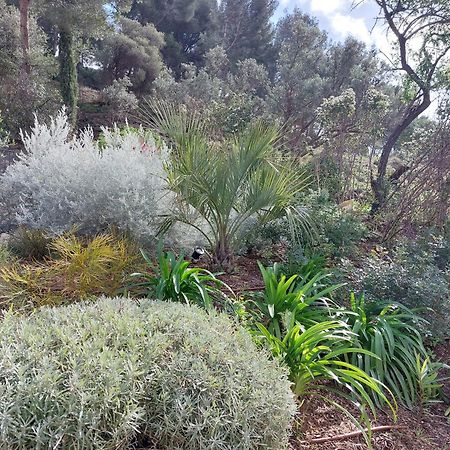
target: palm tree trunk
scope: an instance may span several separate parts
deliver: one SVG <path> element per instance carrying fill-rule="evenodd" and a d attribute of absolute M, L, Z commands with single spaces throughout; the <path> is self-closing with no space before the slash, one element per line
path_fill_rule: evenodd
<path fill-rule="evenodd" d="M 235 263 L 234 256 L 229 244 L 228 239 L 226 236 L 220 238 L 216 246 L 213 256 L 213 263 L 219 270 L 223 270 L 229 273 L 233 271 L 235 267 Z"/>

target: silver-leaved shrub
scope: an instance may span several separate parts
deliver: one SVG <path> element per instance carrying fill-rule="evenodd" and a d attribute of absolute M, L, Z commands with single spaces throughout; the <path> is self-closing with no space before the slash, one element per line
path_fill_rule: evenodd
<path fill-rule="evenodd" d="M 29 317 L 21 317 L 8 313 L 0 325 L 0 448 L 111 449 L 145 448 L 170 449 L 283 449 L 287 447 L 290 425 L 295 406 L 286 372 L 262 351 L 258 350 L 245 330 L 238 328 L 224 315 L 208 315 L 196 307 L 171 303 L 143 301 L 139 304 L 124 298 L 111 299 L 103 298 L 94 304 L 79 304 L 58 308 L 44 308 Z"/>
<path fill-rule="evenodd" d="M 120 230 L 129 232 L 139 239 L 146 239 L 154 235 L 160 223 L 159 217 L 169 209 L 171 200 L 166 190 L 166 181 L 164 167 L 167 151 L 163 145 L 158 145 L 149 133 L 130 132 L 125 134 L 117 128 L 103 130 L 103 140 L 101 149 L 93 136 L 92 130 L 83 131 L 73 138 L 65 115 L 62 111 L 47 125 L 36 120 L 31 132 L 22 134 L 25 149 L 19 156 L 19 160 L 7 169 L 1 180 L 2 201 L 14 212 L 18 224 L 47 230 L 55 235 L 64 232 L 76 225 L 81 233 L 94 233 L 103 231 L 110 226 L 115 226 Z"/>

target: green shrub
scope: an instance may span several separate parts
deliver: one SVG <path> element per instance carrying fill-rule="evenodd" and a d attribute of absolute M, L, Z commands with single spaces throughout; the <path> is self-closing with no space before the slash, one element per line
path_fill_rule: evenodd
<path fill-rule="evenodd" d="M 356 266 L 348 261 L 344 262 L 341 268 L 349 285 L 349 289 L 359 294 L 363 293 L 368 300 L 372 301 L 393 302 L 400 303 L 409 308 L 420 308 L 420 314 L 430 321 L 422 330 L 435 335 L 448 334 L 450 322 L 450 291 L 448 279 L 448 275 L 433 264 L 417 264 L 411 259 L 393 255 L 393 259 L 379 257 L 375 255 L 364 259 Z"/>
<path fill-rule="evenodd" d="M 314 247 L 314 252 L 329 257 L 335 258 L 354 255 L 357 251 L 357 247 L 363 239 L 368 236 L 368 231 L 366 226 L 356 212 L 351 212 L 347 211 L 337 204 L 331 199 L 326 191 L 319 191 L 317 192 L 312 192 L 304 199 L 304 203 L 309 209 L 311 217 L 313 217 L 317 228 L 318 235 L 316 243 Z"/>
<path fill-rule="evenodd" d="M 423 342 L 419 329 L 419 323 L 423 320 L 402 305 L 382 302 L 366 302 L 363 296 L 357 297 L 352 293 L 351 298 L 351 313 L 347 315 L 347 320 L 355 334 L 354 341 L 355 347 L 366 349 L 377 355 L 378 359 L 365 355 L 353 354 L 350 359 L 352 363 L 384 384 L 395 395 L 396 399 L 408 407 L 412 407 L 434 399 L 439 395 L 439 385 L 436 381 L 439 367 L 437 363 L 431 362 Z"/>
<path fill-rule="evenodd" d="M 19 227 L 13 235 L 8 245 L 11 251 L 20 258 L 29 259 L 39 261 L 50 255 L 50 246 L 51 240 L 47 234 L 43 231 L 38 229 L 32 229 L 24 227 Z"/>
<path fill-rule="evenodd" d="M 285 260 L 287 264 L 292 266 L 304 264 L 309 258 L 323 257 L 327 259 L 351 256 L 358 252 L 358 245 L 369 235 L 369 231 L 357 212 L 348 212 L 331 199 L 326 191 L 310 192 L 310 193 L 301 198 L 302 206 L 311 218 L 315 231 L 312 239 L 307 236 L 300 240 L 293 241 L 291 237 L 290 226 L 288 219 L 278 219 L 258 227 L 255 223 L 250 224 L 251 232 L 245 235 L 243 241 L 240 252 L 254 253 L 265 260 L 269 261 L 278 258 Z"/>
<path fill-rule="evenodd" d="M 0 448 L 122 449 L 146 447 L 162 449 L 282 449 L 287 447 L 290 425 L 295 406 L 285 372 L 256 348 L 245 330 L 236 327 L 223 315 L 210 316 L 195 307 L 171 303 L 144 301 L 137 304 L 128 299 L 102 299 L 94 305 L 78 304 L 60 308 L 44 308 L 29 317 L 18 317 L 8 313 L 0 325 L 0 411 L 2 422 L 0 429 Z"/>

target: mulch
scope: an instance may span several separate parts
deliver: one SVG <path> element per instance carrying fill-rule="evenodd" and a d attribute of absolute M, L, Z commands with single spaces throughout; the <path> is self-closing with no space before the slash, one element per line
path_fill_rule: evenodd
<path fill-rule="evenodd" d="M 446 408 L 445 404 L 437 404 L 421 412 L 417 410 L 413 411 L 399 407 L 397 423 L 393 421 L 392 416 L 382 412 L 377 416 L 377 420 L 373 421 L 372 426 L 394 425 L 400 428 L 382 432 L 373 432 L 372 444 L 374 450 L 450 450 L 450 426 L 444 414 Z M 302 418 L 304 429 L 293 434 L 291 441 L 291 450 L 360 450 L 368 448 L 362 436 L 336 441 L 330 441 L 325 443 L 315 444 L 307 441 L 312 439 L 337 436 L 358 430 L 341 412 L 331 406 L 317 400 L 312 402 L 308 415 Z M 357 418 L 357 411 L 353 412 Z M 339 403 L 343 403 L 339 400 L 335 399 Z"/>
<path fill-rule="evenodd" d="M 243 292 L 247 291 L 262 290 L 264 285 L 260 271 L 256 259 L 244 257 L 238 257 L 236 263 L 236 270 L 232 273 L 224 273 L 218 276 L 218 277 L 232 289 L 234 293 L 238 295 Z"/>

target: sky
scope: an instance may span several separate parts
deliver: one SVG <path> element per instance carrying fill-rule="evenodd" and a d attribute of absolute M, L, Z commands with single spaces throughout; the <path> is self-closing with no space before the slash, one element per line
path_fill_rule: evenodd
<path fill-rule="evenodd" d="M 292 11 L 296 6 L 302 11 L 314 16 L 318 20 L 320 28 L 326 30 L 331 38 L 336 41 L 342 41 L 349 35 L 353 36 L 369 45 L 373 45 L 385 53 L 389 53 L 390 46 L 387 39 L 385 30 L 379 25 L 374 28 L 375 20 L 378 14 L 378 8 L 373 0 L 358 1 L 352 0 L 279 0 L 279 5 L 275 19 L 277 19 L 287 12 Z M 358 6 L 354 6 L 355 3 L 360 3 Z"/>

